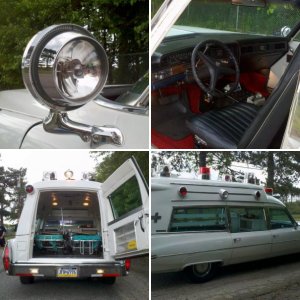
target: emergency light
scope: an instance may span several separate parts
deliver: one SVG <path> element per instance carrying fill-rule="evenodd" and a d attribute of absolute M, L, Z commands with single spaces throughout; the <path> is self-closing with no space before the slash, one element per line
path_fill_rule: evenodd
<path fill-rule="evenodd" d="M 209 180 L 210 178 L 210 168 L 206 167 L 200 167 L 199 171 L 201 178 L 202 179 Z"/>
<path fill-rule="evenodd" d="M 33 193 L 34 189 L 32 185 L 27 185 L 25 189 L 26 193 L 30 194 Z"/>
<path fill-rule="evenodd" d="M 266 188 L 264 189 L 266 193 L 266 194 L 271 195 L 273 195 L 273 188 Z"/>
<path fill-rule="evenodd" d="M 72 172 L 69 168 L 68 170 L 64 172 L 64 177 L 65 175 L 66 180 L 72 180 L 73 174 L 74 176 L 73 170 Z"/>
<path fill-rule="evenodd" d="M 187 194 L 187 188 L 185 187 L 180 187 L 179 192 L 180 196 L 185 197 Z"/>

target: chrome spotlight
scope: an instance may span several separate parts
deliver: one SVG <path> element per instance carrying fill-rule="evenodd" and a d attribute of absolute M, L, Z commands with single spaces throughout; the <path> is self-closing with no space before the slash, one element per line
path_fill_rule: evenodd
<path fill-rule="evenodd" d="M 66 111 L 77 109 L 96 97 L 100 93 L 106 82 L 109 70 L 107 57 L 103 48 L 87 30 L 77 25 L 69 24 L 63 24 L 61 25 L 53 25 L 37 33 L 30 41 L 25 50 L 22 61 L 22 72 L 24 84 L 38 102 L 50 108 L 50 112 L 44 123 L 44 128 L 47 132 L 60 133 L 74 133 L 80 135 L 83 140 L 97 146 L 100 143 L 112 143 L 118 145 L 123 144 L 123 138 L 119 129 L 108 126 L 99 127 L 82 124 L 72 121 L 67 116 Z"/>

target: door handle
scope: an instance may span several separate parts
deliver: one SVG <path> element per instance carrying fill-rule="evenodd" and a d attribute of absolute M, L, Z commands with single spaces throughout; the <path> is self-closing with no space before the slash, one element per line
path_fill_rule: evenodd
<path fill-rule="evenodd" d="M 273 238 L 276 238 L 280 236 L 277 234 L 273 234 Z"/>
<path fill-rule="evenodd" d="M 243 239 L 241 238 L 234 238 L 234 243 L 237 243 L 241 241 Z"/>
<path fill-rule="evenodd" d="M 135 221 L 135 226 L 137 223 L 138 221 L 140 224 L 140 225 L 142 232 L 145 232 L 145 229 L 142 223 L 142 220 L 144 216 L 142 215 L 137 218 L 140 219 Z"/>

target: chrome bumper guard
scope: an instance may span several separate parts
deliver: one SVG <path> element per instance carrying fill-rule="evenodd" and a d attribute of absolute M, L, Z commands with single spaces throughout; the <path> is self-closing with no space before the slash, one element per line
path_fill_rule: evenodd
<path fill-rule="evenodd" d="M 45 277 L 51 277 L 58 278 L 57 273 L 58 269 L 63 267 L 66 268 L 77 268 L 77 274 L 76 278 L 99 277 L 114 277 L 125 276 L 129 273 L 125 269 L 125 265 L 123 261 L 117 261 L 115 262 L 108 262 L 98 263 L 90 264 L 92 263 L 82 264 L 66 264 L 34 263 L 19 263 L 11 264 L 8 271 L 8 275 L 19 276 L 24 276 Z"/>

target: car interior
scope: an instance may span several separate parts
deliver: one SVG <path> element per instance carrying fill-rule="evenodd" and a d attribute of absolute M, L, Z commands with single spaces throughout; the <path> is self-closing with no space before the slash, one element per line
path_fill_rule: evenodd
<path fill-rule="evenodd" d="M 291 52 L 289 43 L 300 28 L 299 24 L 286 36 L 277 35 L 269 36 L 212 30 L 177 35 L 172 33 L 164 39 L 152 56 L 151 100 L 152 114 L 152 144 L 154 148 L 184 148 L 188 149 L 199 148 L 222 149 L 248 148 L 253 149 L 280 148 L 290 109 L 297 85 L 300 66 L 300 47 Z M 277 64 L 287 66 L 280 75 L 275 86 L 269 85 L 273 74 L 272 69 Z M 175 25 L 173 31 L 184 30 L 183 26 Z"/>
<path fill-rule="evenodd" d="M 103 257 L 101 226 L 101 221 L 97 194 L 84 191 L 52 191 L 50 192 L 41 192 L 39 200 L 36 219 L 36 227 L 34 239 L 33 257 L 99 257 Z"/>

